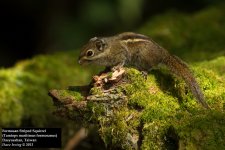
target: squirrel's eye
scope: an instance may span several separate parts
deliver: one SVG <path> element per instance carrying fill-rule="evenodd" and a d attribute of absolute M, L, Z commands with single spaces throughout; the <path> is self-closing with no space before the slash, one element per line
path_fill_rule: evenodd
<path fill-rule="evenodd" d="M 86 54 L 89 58 L 90 57 L 94 55 L 94 52 L 92 50 L 88 50 Z"/>

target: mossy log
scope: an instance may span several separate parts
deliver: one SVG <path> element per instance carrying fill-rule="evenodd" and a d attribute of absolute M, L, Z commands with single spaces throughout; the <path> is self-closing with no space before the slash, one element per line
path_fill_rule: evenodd
<path fill-rule="evenodd" d="M 88 86 L 78 87 L 70 87 L 65 90 L 51 90 L 49 93 L 53 98 L 56 108 L 55 113 L 61 116 L 74 120 L 82 126 L 88 127 L 91 124 L 97 125 L 99 134 L 107 147 L 113 149 L 117 148 L 128 149 L 219 149 L 225 149 L 225 112 L 225 83 L 224 79 L 225 73 L 225 64 L 220 62 L 225 62 L 225 57 L 221 57 L 209 62 L 203 62 L 191 67 L 205 95 L 207 103 L 211 106 L 211 110 L 206 110 L 196 101 L 183 81 L 179 78 L 175 77 L 165 70 L 155 70 L 150 73 L 146 79 L 141 72 L 131 68 L 126 68 L 116 73 L 112 72 L 102 73 L 98 76 L 94 77 L 92 82 Z"/>
<path fill-rule="evenodd" d="M 204 61 L 192 66 L 195 75 L 206 97 L 206 101 L 210 104 L 211 111 L 204 111 L 196 102 L 191 94 L 183 82 L 174 78 L 169 75 L 159 71 L 153 71 L 152 73 L 144 83 L 150 90 L 143 90 L 139 84 L 129 84 L 126 95 L 127 97 L 127 104 L 118 111 L 110 124 L 104 115 L 97 115 L 101 109 L 88 104 L 87 110 L 91 112 L 86 114 L 86 110 L 81 119 L 88 125 L 94 123 L 99 126 L 99 132 L 106 145 L 114 144 L 118 146 L 124 142 L 124 136 L 120 137 L 122 131 L 126 133 L 134 133 L 125 131 L 132 129 L 130 128 L 124 129 L 124 127 L 132 125 L 135 131 L 138 131 L 139 136 L 138 145 L 143 149 L 159 149 L 163 147 L 171 147 L 175 145 L 180 148 L 198 149 L 224 149 L 224 98 L 225 58 L 220 56 L 224 55 L 225 40 L 225 14 L 224 3 L 219 4 L 192 14 L 183 14 L 179 12 L 167 12 L 151 19 L 137 31 L 151 37 L 161 45 L 168 49 L 171 53 L 175 54 L 189 62 Z M 96 68 L 82 68 L 75 62 L 77 53 L 71 52 L 64 52 L 51 55 L 43 55 L 19 62 L 13 67 L 8 69 L 0 68 L 0 127 L 15 127 L 23 125 L 40 127 L 48 125 L 56 124 L 51 114 L 52 106 L 50 98 L 46 94 L 48 90 L 54 88 L 58 89 L 67 87 L 69 85 L 78 85 L 87 83 Z M 88 95 L 90 90 L 99 93 L 98 89 L 86 90 L 74 87 L 69 89 L 72 93 L 76 92 L 79 101 L 83 101 L 84 94 L 79 92 L 85 90 Z M 123 122 L 129 114 L 133 114 L 128 119 L 133 117 L 138 119 L 131 119 L 131 122 Z M 71 106 L 70 115 L 75 114 Z M 68 125 L 61 120 L 58 121 L 64 125 Z M 63 105 L 58 105 L 58 107 L 63 109 Z M 212 60 L 210 62 L 202 60 Z M 133 137 L 129 135 L 125 137 Z"/>
<path fill-rule="evenodd" d="M 24 60 L 17 63 L 14 67 L 5 69 L 1 68 L 0 71 L 0 127 L 15 127 L 23 125 L 24 126 L 33 126 L 40 127 L 48 125 L 58 119 L 56 117 L 52 116 L 51 111 L 53 106 L 50 98 L 47 94 L 47 91 L 52 88 L 56 88 L 65 87 L 73 83 L 79 84 L 83 84 L 89 80 L 94 71 L 89 68 L 83 70 L 83 68 L 75 62 L 75 56 L 78 55 L 74 52 L 67 52 L 63 53 L 58 53 L 50 55 L 40 55 L 28 60 Z M 78 74 L 81 77 L 77 78 Z"/>
<path fill-rule="evenodd" d="M 52 106 L 50 98 L 47 96 L 46 91 L 53 88 L 64 88 L 70 85 L 76 85 L 88 83 L 93 73 L 96 69 L 95 67 L 82 69 L 76 62 L 78 53 L 78 49 L 77 52 L 62 52 L 57 54 L 36 56 L 32 59 L 20 61 L 14 66 L 10 68 L 0 68 L 0 126 L 5 127 L 26 125 L 45 126 L 53 118 L 51 114 L 49 115 Z M 225 3 L 220 3 L 222 4 L 212 6 L 190 14 L 185 14 L 173 11 L 166 12 L 148 20 L 146 24 L 141 25 L 141 28 L 136 30 L 138 32 L 149 36 L 167 49 L 172 53 L 177 55 L 188 62 L 193 62 L 205 60 L 210 60 L 222 55 L 224 55 L 225 40 L 225 24 L 224 20 L 225 16 Z M 221 69 L 214 68 L 212 63 L 208 63 L 211 69 L 220 75 L 220 73 L 225 69 L 218 65 Z M 165 90 L 171 89 L 169 86 Z M 220 64 L 224 64 L 224 62 L 220 62 Z M 202 80 L 208 80 L 207 78 Z"/>

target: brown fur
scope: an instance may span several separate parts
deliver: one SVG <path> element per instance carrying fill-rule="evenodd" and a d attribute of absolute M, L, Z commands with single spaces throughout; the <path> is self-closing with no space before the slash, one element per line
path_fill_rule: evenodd
<path fill-rule="evenodd" d="M 128 66 L 134 67 L 142 71 L 149 71 L 153 67 L 157 66 L 162 63 L 166 65 L 170 70 L 170 71 L 178 76 L 182 77 L 187 84 L 190 88 L 193 94 L 196 98 L 205 108 L 210 108 L 205 101 L 203 94 L 199 86 L 191 72 L 187 66 L 182 60 L 175 56 L 170 55 L 168 51 L 160 46 L 158 44 L 148 37 L 143 35 L 130 32 L 125 32 L 127 33 L 122 33 L 111 37 L 93 38 L 85 45 L 80 55 L 79 60 L 79 64 L 93 64 L 105 66 L 113 68 L 114 67 L 122 67 L 123 65 Z M 91 51 L 95 54 L 91 56 L 86 56 L 88 51 Z M 101 40 L 100 45 L 98 44 Z"/>

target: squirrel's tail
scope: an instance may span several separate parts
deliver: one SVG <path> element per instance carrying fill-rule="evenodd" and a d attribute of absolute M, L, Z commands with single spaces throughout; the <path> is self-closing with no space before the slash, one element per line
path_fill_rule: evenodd
<path fill-rule="evenodd" d="M 169 55 L 169 56 L 165 58 L 163 62 L 170 70 L 170 71 L 178 76 L 182 77 L 191 90 L 196 99 L 206 108 L 209 109 L 209 107 L 207 103 L 205 102 L 203 93 L 202 92 L 197 82 L 193 76 L 191 72 L 188 67 L 182 60 L 175 56 Z"/>

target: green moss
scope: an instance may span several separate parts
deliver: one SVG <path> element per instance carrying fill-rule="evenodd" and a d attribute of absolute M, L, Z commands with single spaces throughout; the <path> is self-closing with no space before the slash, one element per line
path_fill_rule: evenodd
<path fill-rule="evenodd" d="M 67 90 L 63 90 L 59 93 L 60 95 L 60 97 L 73 97 L 71 99 L 78 101 L 82 101 L 84 98 L 81 94 L 81 93 L 74 91 Z"/>
<path fill-rule="evenodd" d="M 50 98 L 47 94 L 48 90 L 54 88 L 61 88 L 66 87 L 69 85 L 76 85 L 88 83 L 95 69 L 84 69 L 74 61 L 77 54 L 73 52 L 67 53 L 60 53 L 52 55 L 38 56 L 30 60 L 21 61 L 15 65 L 15 67 L 8 69 L 0 69 L 0 111 L 1 109 L 0 118 L 0 126 L 17 126 L 21 125 L 22 121 L 28 123 L 29 125 L 42 126 L 45 124 L 50 123 L 53 117 L 51 113 L 53 109 L 52 103 Z M 70 93 L 79 99 L 82 97 L 77 93 Z"/>
<path fill-rule="evenodd" d="M 105 101 L 101 102 L 88 101 L 86 111 L 75 111 L 71 106 L 67 108 L 71 116 L 84 121 L 88 126 L 89 122 L 99 124 L 99 132 L 103 140 L 108 147 L 130 149 L 135 147 L 135 142 L 132 142 L 135 138 L 140 139 L 141 149 L 177 149 L 179 145 L 181 149 L 225 149 L 224 139 L 225 131 L 224 125 L 225 116 L 224 112 L 225 108 L 225 56 L 215 57 L 224 54 L 225 40 L 224 3 L 219 6 L 215 6 L 203 10 L 192 15 L 183 14 L 175 12 L 170 12 L 156 17 L 145 24 L 139 31 L 152 37 L 156 41 L 174 53 L 189 61 L 202 61 L 202 62 L 190 65 L 208 103 L 212 110 L 205 110 L 196 101 L 182 80 L 173 77 L 166 71 L 152 71 L 146 80 L 139 71 L 132 69 L 127 69 L 127 80 L 130 82 L 116 89 L 116 93 L 122 94 L 125 93 L 128 101 L 117 107 L 113 107 L 122 101 Z M 82 68 L 74 62 L 76 53 L 61 53 L 57 54 L 44 56 L 38 56 L 30 60 L 20 62 L 13 68 L 0 70 L 0 126 L 18 126 L 25 122 L 37 126 L 43 126 L 53 118 L 51 114 L 52 110 L 52 104 L 50 99 L 47 95 L 48 90 L 54 88 L 58 88 L 62 89 L 70 85 L 88 84 L 94 69 Z M 61 96 L 70 96 L 74 97 L 78 100 L 82 100 L 81 94 L 76 90 L 71 91 L 64 91 Z M 103 95 L 99 88 L 92 88 L 89 94 L 94 94 Z M 207 60 L 217 58 L 210 61 Z"/>
<path fill-rule="evenodd" d="M 184 14 L 175 11 L 167 12 L 165 14 L 157 16 L 150 20 L 144 25 L 140 28 L 139 32 L 146 34 L 153 38 L 156 41 L 167 49 L 172 53 L 177 55 L 186 60 L 191 61 L 200 61 L 208 59 L 212 59 L 225 54 L 224 51 L 225 44 L 223 39 L 225 39 L 225 21 L 224 23 L 225 12 L 224 7 L 225 3 L 220 3 L 222 4 L 216 6 L 212 6 L 209 8 L 204 9 L 199 12 L 195 13 L 191 15 Z"/>
<path fill-rule="evenodd" d="M 90 94 L 95 95 L 101 95 L 102 93 L 102 92 L 101 88 L 97 87 L 93 87 L 92 89 L 91 87 Z"/>
<path fill-rule="evenodd" d="M 187 149 L 225 149 L 225 144 L 224 138 L 225 132 L 224 124 L 225 88 L 224 73 L 220 69 L 224 67 L 225 57 L 220 57 L 211 61 L 206 61 L 192 65 L 191 68 L 205 96 L 207 102 L 210 106 L 212 110 L 205 110 L 195 99 L 185 83 L 181 80 L 164 70 L 160 71 L 154 71 L 148 75 L 147 81 L 140 72 L 132 68 L 126 69 L 126 79 L 128 83 L 119 86 L 117 93 L 125 92 L 129 102 L 118 109 L 109 109 L 110 103 L 117 103 L 109 100 L 107 103 L 92 103 L 89 107 L 92 111 L 90 118 L 100 125 L 99 132 L 106 145 L 111 148 L 119 148 L 128 149 L 135 148 L 135 142 L 131 143 L 134 137 L 142 137 L 141 145 L 141 149 L 176 149 L 180 148 Z M 129 120 L 126 119 L 133 115 L 133 118 Z"/>
<path fill-rule="evenodd" d="M 173 149 L 179 148 L 184 149 L 224 149 L 225 147 L 224 135 L 225 135 L 224 125 L 225 116 L 223 112 L 224 110 L 225 99 L 224 95 L 225 91 L 225 81 L 220 72 L 215 72 L 217 67 L 219 70 L 224 64 L 222 66 L 221 61 L 225 61 L 225 57 L 220 57 L 220 58 L 213 60 L 209 62 L 205 62 L 197 64 L 193 67 L 194 73 L 200 85 L 203 89 L 206 99 L 212 109 L 212 111 L 202 109 L 192 96 L 192 94 L 183 94 L 186 95 L 183 100 L 184 105 L 178 103 L 178 100 L 174 99 L 175 98 L 168 95 L 171 93 L 156 93 L 158 94 L 153 96 L 150 93 L 148 99 L 150 103 L 146 105 L 141 118 L 144 122 L 144 126 L 143 130 L 144 138 L 142 146 L 142 149 L 164 149 L 169 147 Z M 137 100 L 142 96 L 137 95 Z M 214 65 L 209 65 L 212 63 Z"/>
<path fill-rule="evenodd" d="M 106 105 L 98 105 L 106 111 L 98 113 L 97 105 L 89 107 L 94 110 L 92 116 L 94 115 L 96 120 L 98 120 L 100 125 L 99 132 L 106 145 L 113 148 L 119 148 L 130 149 L 135 147 L 133 142 L 127 139 L 132 139 L 132 135 L 137 135 L 142 137 L 141 145 L 141 149 L 176 149 L 180 148 L 187 149 L 225 149 L 225 144 L 224 138 L 225 132 L 224 124 L 225 116 L 224 112 L 225 100 L 225 83 L 222 72 L 216 72 L 225 66 L 220 62 L 225 62 L 225 57 L 219 57 L 219 58 L 211 61 L 207 61 L 193 65 L 191 67 L 196 78 L 205 95 L 206 100 L 212 110 L 205 110 L 195 99 L 185 83 L 181 80 L 169 74 L 164 70 L 162 74 L 157 71 L 153 71 L 153 74 L 149 74 L 147 81 L 139 71 L 131 68 L 126 70 L 126 75 L 128 83 L 120 85 L 119 92 L 124 91 L 128 98 L 128 106 L 125 105 L 120 108 L 113 111 L 106 109 Z M 136 116 L 128 121 L 125 119 L 132 115 Z M 169 86 L 170 90 L 165 89 Z M 109 116 L 105 114 L 111 114 Z"/>
<path fill-rule="evenodd" d="M 173 127 L 175 128 L 176 132 L 176 133 L 179 137 L 180 146 L 183 148 L 189 148 L 193 147 L 196 149 L 224 149 L 225 145 L 223 136 L 224 138 L 225 129 L 223 125 L 225 120 L 224 115 L 225 114 L 218 111 L 204 112 L 199 111 L 197 112 L 189 115 L 185 114 L 185 117 L 183 117 L 179 120 L 173 122 Z"/>
<path fill-rule="evenodd" d="M 132 141 L 136 138 L 138 141 L 138 134 L 137 130 L 136 130 L 140 123 L 138 119 L 138 113 L 134 111 L 131 111 L 125 108 L 118 111 L 116 111 L 111 119 L 103 117 L 100 118 L 100 125 L 101 127 L 99 131 L 101 136 L 103 140 L 107 146 L 115 149 L 118 148 L 127 149 L 131 149 L 137 147 L 136 143 Z M 132 115 L 132 119 L 128 120 L 127 120 L 130 116 L 131 115 Z"/>
<path fill-rule="evenodd" d="M 219 75 L 224 78 L 225 76 L 224 60 L 224 56 L 220 56 L 222 57 L 219 57 L 215 59 L 210 61 L 210 63 L 207 63 L 208 61 L 204 61 L 200 63 L 198 63 L 198 65 L 201 69 L 202 68 L 206 67 L 206 63 L 207 64 L 207 65 L 206 71 L 207 69 L 207 68 L 211 70 L 211 73 L 213 73 L 213 72 L 218 74 Z"/>
<path fill-rule="evenodd" d="M 127 77 L 129 82 L 133 84 L 127 84 L 124 90 L 125 90 L 125 92 L 129 95 L 134 93 L 138 90 L 141 89 L 145 90 L 147 88 L 144 76 L 142 76 L 142 74 L 138 71 L 136 69 L 132 69 L 133 68 L 129 69 L 126 69 Z"/>
<path fill-rule="evenodd" d="M 87 103 L 87 107 L 89 111 L 89 112 L 90 113 L 86 114 L 86 118 L 88 118 L 88 121 L 92 121 L 96 123 L 97 122 L 100 120 L 100 117 L 105 115 L 106 113 L 106 108 L 104 104 L 98 104 L 90 101 L 90 102 Z"/>
<path fill-rule="evenodd" d="M 141 149 L 151 150 L 166 149 L 165 143 L 163 135 L 167 134 L 166 133 L 166 130 L 167 128 L 165 124 L 167 123 L 164 121 L 158 121 L 156 120 L 149 123 L 144 124 L 142 132 L 143 132 L 144 137 L 142 142 Z"/>

